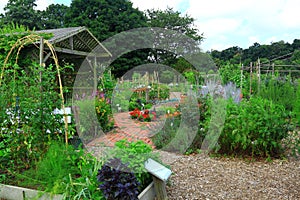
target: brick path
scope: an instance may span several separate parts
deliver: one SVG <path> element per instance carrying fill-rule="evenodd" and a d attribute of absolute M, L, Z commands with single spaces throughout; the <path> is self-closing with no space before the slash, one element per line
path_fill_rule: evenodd
<path fill-rule="evenodd" d="M 151 122 L 140 122 L 136 120 L 131 119 L 128 112 L 124 112 L 120 113 L 115 113 L 114 116 L 115 124 L 116 128 L 109 132 L 95 139 L 86 145 L 90 147 L 105 146 L 112 147 L 116 141 L 118 141 L 122 139 L 128 139 L 128 141 L 132 141 L 141 140 L 149 144 L 154 148 L 153 142 L 151 141 L 151 137 L 158 131 L 163 127 L 164 120 L 159 120 Z"/>

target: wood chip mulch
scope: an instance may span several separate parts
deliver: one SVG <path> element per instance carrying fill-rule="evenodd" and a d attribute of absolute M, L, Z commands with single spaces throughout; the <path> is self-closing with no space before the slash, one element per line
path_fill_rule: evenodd
<path fill-rule="evenodd" d="M 256 200 L 265 199 L 300 199 L 300 160 L 295 159 L 291 160 L 273 160 L 272 162 L 260 161 L 251 162 L 244 159 L 230 158 L 212 158 L 205 154 L 197 154 L 190 156 L 177 156 L 170 165 L 172 169 L 173 173 L 170 178 L 167 187 L 168 198 L 171 200 L 188 199 L 186 200 L 195 199 L 258 199 Z"/>

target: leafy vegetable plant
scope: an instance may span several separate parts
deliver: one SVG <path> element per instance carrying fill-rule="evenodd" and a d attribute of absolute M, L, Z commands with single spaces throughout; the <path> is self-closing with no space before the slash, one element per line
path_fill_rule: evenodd
<path fill-rule="evenodd" d="M 119 159 L 124 163 L 128 163 L 128 168 L 134 173 L 137 178 L 137 180 L 141 183 L 140 188 L 141 189 L 149 184 L 152 180 L 150 174 L 145 170 L 144 165 L 145 161 L 149 158 L 151 158 L 159 161 L 158 156 L 158 155 L 152 152 L 152 147 L 144 142 L 140 140 L 139 140 L 135 142 L 130 142 L 126 140 L 120 140 L 115 143 L 115 148 L 113 148 L 111 152 L 111 156 Z"/>
<path fill-rule="evenodd" d="M 101 169 L 98 172 L 97 178 L 100 183 L 99 187 L 103 193 L 107 200 L 137 200 L 138 195 L 139 191 L 138 189 L 139 183 L 135 176 L 131 171 L 126 164 L 122 163 L 121 159 L 113 158 L 103 165 Z"/>

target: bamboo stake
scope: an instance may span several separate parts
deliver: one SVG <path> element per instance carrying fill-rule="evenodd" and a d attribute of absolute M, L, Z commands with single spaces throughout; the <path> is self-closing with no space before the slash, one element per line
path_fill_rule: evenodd
<path fill-rule="evenodd" d="M 2 84 L 2 80 L 4 75 L 4 71 L 7 66 L 8 61 L 11 55 L 16 48 L 18 47 L 15 61 L 15 65 L 18 61 L 18 57 L 22 48 L 26 45 L 30 43 L 35 45 L 38 49 L 39 48 L 35 43 L 42 38 L 40 36 L 36 34 L 31 34 L 26 36 L 25 36 L 17 40 L 8 53 L 5 59 L 1 70 L 0 81 L 0 87 Z M 58 78 L 59 80 L 60 96 L 62 101 L 61 106 L 63 110 L 64 114 L 65 132 L 65 140 L 67 146 L 68 144 L 68 125 L 66 112 L 64 104 L 64 99 L 62 82 L 60 73 L 60 69 L 57 56 L 55 50 L 53 46 L 49 41 L 45 40 L 44 39 L 44 44 L 46 44 L 50 50 L 54 61 L 56 66 Z"/>

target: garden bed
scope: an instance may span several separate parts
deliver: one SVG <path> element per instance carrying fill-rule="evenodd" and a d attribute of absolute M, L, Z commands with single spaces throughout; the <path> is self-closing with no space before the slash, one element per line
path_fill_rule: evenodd
<path fill-rule="evenodd" d="M 40 194 L 41 196 L 37 199 L 42 200 L 47 200 L 51 199 L 54 200 L 58 200 L 63 199 L 63 195 L 51 195 L 47 193 L 44 193 L 40 191 L 26 188 L 8 185 L 5 185 L 1 184 L 0 187 L 0 199 L 9 200 L 31 199 L 37 198 Z M 139 194 L 138 199 L 141 200 L 150 200 L 155 198 L 155 191 L 153 182 L 152 182 Z"/>

